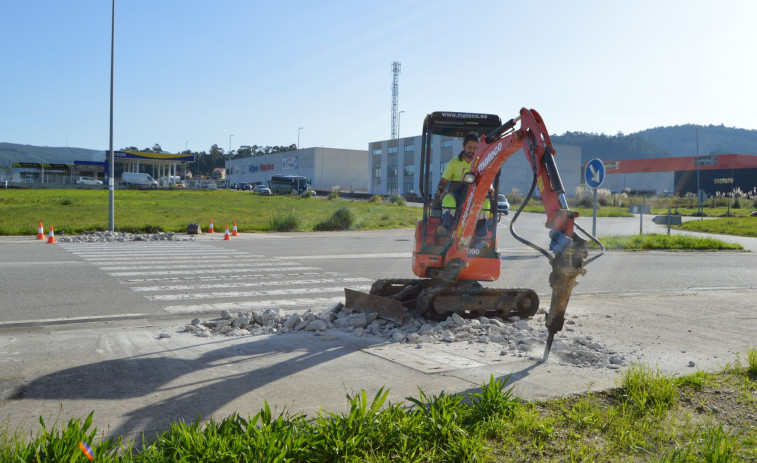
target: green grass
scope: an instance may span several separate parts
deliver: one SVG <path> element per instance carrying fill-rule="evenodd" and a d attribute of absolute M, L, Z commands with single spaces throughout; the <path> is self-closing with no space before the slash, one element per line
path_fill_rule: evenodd
<path fill-rule="evenodd" d="M 143 231 L 186 232 L 187 224 L 197 222 L 205 232 L 212 219 L 216 232 L 222 231 L 226 225 L 232 226 L 236 220 L 239 232 L 296 231 L 309 231 L 330 218 L 340 209 L 346 208 L 353 217 L 350 229 L 377 229 L 413 227 L 422 214 L 421 208 L 394 204 L 383 204 L 337 199 L 327 201 L 322 198 L 303 198 L 295 196 L 261 196 L 247 192 L 198 190 L 117 190 L 115 194 L 114 213 L 115 230 L 137 232 Z M 108 229 L 109 198 L 107 190 L 10 190 L 0 197 L 0 235 L 36 235 L 40 220 L 47 234 L 51 225 L 55 231 L 70 234 Z"/>
<path fill-rule="evenodd" d="M 599 240 L 605 245 L 606 249 L 631 251 L 648 250 L 666 250 L 701 251 L 743 250 L 743 246 L 737 243 L 727 243 L 713 238 L 682 235 L 652 234 L 621 236 L 616 235 L 599 237 Z M 592 247 L 598 247 L 592 243 Z"/>
<path fill-rule="evenodd" d="M 86 462 L 78 444 L 81 440 L 90 444 L 97 462 L 368 462 L 587 461 L 740 462 L 757 460 L 757 433 L 752 416 L 757 412 L 757 349 L 748 349 L 749 366 L 736 361 L 717 373 L 698 372 L 679 378 L 666 377 L 657 369 L 635 363 L 621 373 L 617 389 L 532 403 L 519 400 L 505 386 L 507 379 L 499 380 L 492 377 L 479 393 L 427 395 L 420 389 L 418 397 L 407 398 L 408 403 L 387 403 L 388 391 L 380 388 L 370 400 L 365 390 L 347 398 L 349 410 L 343 413 L 320 412 L 312 419 L 302 414 L 289 415 L 285 410 L 275 417 L 268 404 L 253 417 L 244 418 L 235 413 L 221 420 L 196 421 L 192 423 L 175 422 L 152 441 L 144 441 L 139 450 L 119 439 L 98 440 L 97 429 L 91 427 L 92 413 L 84 421 L 70 420 L 65 426 L 48 428 L 42 419 L 39 433 L 27 439 L 9 432 L 6 424 L 0 427 L 0 454 L 4 461 L 28 462 L 45 461 Z M 717 413 L 702 413 L 717 405 Z"/>
<path fill-rule="evenodd" d="M 685 222 L 681 225 L 673 228 L 689 231 L 750 237 L 757 237 L 757 217 L 732 217 L 725 218 L 702 220 L 692 220 Z"/>

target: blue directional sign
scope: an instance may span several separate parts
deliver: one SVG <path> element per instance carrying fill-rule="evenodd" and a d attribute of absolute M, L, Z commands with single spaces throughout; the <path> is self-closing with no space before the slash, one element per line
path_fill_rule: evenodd
<path fill-rule="evenodd" d="M 594 159 L 590 160 L 586 167 L 585 174 L 586 183 L 589 187 L 595 189 L 599 187 L 603 182 L 605 175 L 605 170 L 604 163 L 599 159 Z"/>

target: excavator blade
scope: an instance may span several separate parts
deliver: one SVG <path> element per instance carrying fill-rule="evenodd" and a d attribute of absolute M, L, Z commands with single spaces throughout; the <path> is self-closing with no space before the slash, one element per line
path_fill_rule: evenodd
<path fill-rule="evenodd" d="M 396 299 L 368 294 L 345 288 L 345 307 L 354 310 L 367 313 L 375 313 L 381 318 L 399 323 L 402 323 L 405 309 L 402 302 Z"/>

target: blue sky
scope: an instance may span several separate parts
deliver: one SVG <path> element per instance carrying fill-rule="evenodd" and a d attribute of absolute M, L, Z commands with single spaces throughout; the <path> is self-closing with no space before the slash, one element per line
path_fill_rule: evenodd
<path fill-rule="evenodd" d="M 161 145 L 165 151 L 206 150 L 213 144 L 234 149 L 242 145 L 289 145 L 297 142 L 299 128 L 301 146 L 366 149 L 369 142 L 389 138 L 391 131 L 391 62 L 400 61 L 399 100 L 402 136 L 419 135 L 425 114 L 446 110 L 494 113 L 509 119 L 523 106 L 539 110 L 551 134 L 578 131 L 613 134 L 630 133 L 652 127 L 693 123 L 757 129 L 757 27 L 757 1 L 642 0 L 626 1 L 350 0 L 346 1 L 267 0 L 116 0 L 114 147 Z M 110 0 L 1 0 L 0 5 L 0 109 L 0 141 L 36 145 L 108 149 L 109 105 L 111 6 Z"/>

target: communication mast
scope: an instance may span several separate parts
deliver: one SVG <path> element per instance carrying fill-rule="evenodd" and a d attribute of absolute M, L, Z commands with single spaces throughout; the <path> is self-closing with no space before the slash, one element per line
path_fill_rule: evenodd
<path fill-rule="evenodd" d="M 392 87 L 392 97 L 391 120 L 391 139 L 394 139 L 398 137 L 398 77 L 401 69 L 401 62 L 393 62 L 392 65 L 393 80 Z"/>

